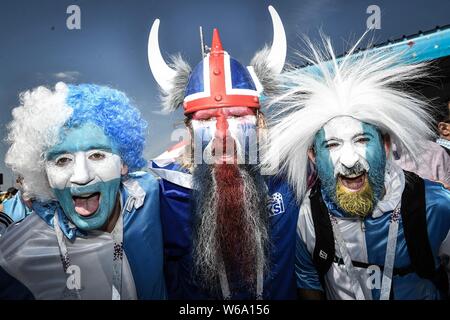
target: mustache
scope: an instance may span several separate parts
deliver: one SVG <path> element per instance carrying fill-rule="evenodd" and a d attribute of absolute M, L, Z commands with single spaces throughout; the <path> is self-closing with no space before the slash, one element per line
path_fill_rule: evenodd
<path fill-rule="evenodd" d="M 334 171 L 334 176 L 336 177 L 339 175 L 346 176 L 357 176 L 369 171 L 369 166 L 366 162 L 359 160 L 361 161 L 356 162 L 353 166 L 349 168 L 340 163 L 337 164 Z"/>

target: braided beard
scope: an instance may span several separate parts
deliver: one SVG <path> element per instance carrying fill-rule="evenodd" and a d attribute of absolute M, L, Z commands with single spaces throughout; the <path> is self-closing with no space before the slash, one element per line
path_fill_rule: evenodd
<path fill-rule="evenodd" d="M 266 254 L 268 242 L 268 214 L 266 204 L 267 193 L 264 181 L 254 166 L 225 164 L 221 165 L 200 165 L 195 169 L 193 177 L 194 187 L 194 212 L 195 216 L 193 241 L 195 270 L 198 274 L 202 286 L 213 290 L 217 288 L 219 275 L 222 270 L 221 265 L 222 260 L 225 268 L 228 280 L 242 284 L 248 288 L 254 288 L 256 284 L 256 267 L 258 262 L 264 269 L 267 259 Z"/>

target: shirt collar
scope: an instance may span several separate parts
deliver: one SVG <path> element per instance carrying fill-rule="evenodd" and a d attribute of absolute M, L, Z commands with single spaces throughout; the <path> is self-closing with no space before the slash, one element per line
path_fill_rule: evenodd
<path fill-rule="evenodd" d="M 442 138 L 438 138 L 436 141 L 436 143 L 437 143 L 445 148 L 450 149 L 450 140 L 447 140 Z"/>

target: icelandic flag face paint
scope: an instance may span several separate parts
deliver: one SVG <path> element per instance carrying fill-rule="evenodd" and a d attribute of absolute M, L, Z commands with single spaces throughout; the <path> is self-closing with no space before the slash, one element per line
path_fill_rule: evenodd
<path fill-rule="evenodd" d="M 196 164 L 231 164 L 235 163 L 240 164 L 256 164 L 257 160 L 258 146 L 256 116 L 252 114 L 242 115 L 237 115 L 227 114 L 219 109 L 218 113 L 210 117 L 203 119 L 192 119 L 194 151 L 194 160 Z"/>
<path fill-rule="evenodd" d="M 88 123 L 80 127 L 75 127 L 62 132 L 62 141 L 47 152 L 46 171 L 50 185 L 67 217 L 78 227 L 83 230 L 91 230 L 100 228 L 106 223 L 114 208 L 120 184 L 123 167 L 118 151 L 99 126 Z"/>

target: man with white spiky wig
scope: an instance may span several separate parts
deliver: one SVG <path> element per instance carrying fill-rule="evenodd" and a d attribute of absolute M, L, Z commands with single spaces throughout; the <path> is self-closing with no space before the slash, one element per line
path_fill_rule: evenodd
<path fill-rule="evenodd" d="M 157 180 L 153 176 L 138 170 L 147 164 L 142 156 L 145 140 L 147 124 L 124 93 L 110 88 L 91 84 L 68 85 L 61 82 L 56 85 L 54 91 L 42 86 L 20 94 L 21 105 L 13 109 L 7 141 L 11 144 L 4 161 L 20 177 L 24 200 L 31 201 L 32 213 L 22 220 L 8 227 L 0 239 L 0 299 L 164 299 L 166 295 L 163 272 L 163 252 L 161 223 L 159 216 L 159 188 Z"/>
<path fill-rule="evenodd" d="M 271 48 L 260 51 L 251 62 L 251 67 L 245 67 L 224 50 L 218 30 L 214 30 L 211 48 L 193 70 L 179 58 L 175 60 L 174 66 L 168 68 L 161 56 L 157 39 L 159 20 L 154 21 L 149 38 L 149 61 L 151 70 L 162 91 L 164 110 L 172 111 L 183 104 L 186 126 L 190 135 L 189 142 L 177 145 L 152 161 L 151 170 L 161 178 L 161 213 L 165 250 L 165 270 L 169 299 L 296 299 L 294 262 L 295 252 L 296 223 L 299 210 L 292 191 L 282 179 L 263 178 L 258 166 L 259 139 L 265 128 L 260 99 L 275 89 L 274 78 L 283 68 L 286 55 L 286 40 L 282 23 L 275 9 L 268 7 L 274 24 L 274 38 Z"/>
<path fill-rule="evenodd" d="M 407 91 L 406 82 L 419 79 L 426 74 L 427 64 L 407 64 L 400 54 L 381 51 L 354 53 L 356 46 L 347 54 L 339 59 L 335 57 L 330 40 L 326 39 L 322 50 L 309 43 L 313 58 L 306 58 L 311 65 L 303 69 L 293 69 L 281 76 L 287 87 L 271 102 L 276 111 L 274 123 L 269 135 L 271 148 L 266 153 L 265 164 L 273 169 L 279 167 L 296 190 L 298 202 L 302 201 L 297 227 L 296 271 L 299 294 L 305 298 L 351 299 L 438 299 L 448 295 L 448 283 L 444 265 L 450 253 L 450 192 L 438 183 L 422 179 L 414 174 L 403 171 L 391 161 L 391 148 L 392 142 L 413 160 L 418 158 L 421 142 L 433 136 L 428 104 Z M 307 191 L 308 168 L 311 164 L 316 169 L 318 181 Z"/>

